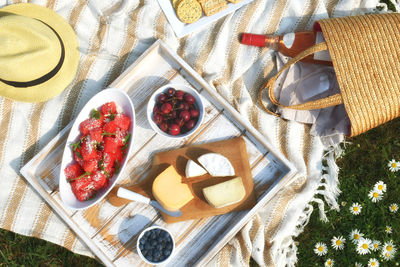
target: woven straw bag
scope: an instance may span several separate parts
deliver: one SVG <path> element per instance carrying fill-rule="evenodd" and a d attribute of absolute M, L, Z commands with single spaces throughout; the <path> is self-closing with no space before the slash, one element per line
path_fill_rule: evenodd
<path fill-rule="evenodd" d="M 270 79 L 260 91 L 259 101 L 262 107 L 269 111 L 264 104 L 261 97 L 264 90 L 268 90 L 271 102 L 279 107 L 303 110 L 308 110 L 325 108 L 338 105 L 343 103 L 351 123 L 350 136 L 355 136 L 400 116 L 400 14 L 389 13 L 387 14 L 377 14 L 318 20 L 326 41 L 315 45 L 307 49 L 288 61 L 278 73 Z M 291 106 L 284 106 L 279 103 L 274 94 L 274 84 L 281 73 L 290 66 L 307 56 L 327 49 L 330 53 L 340 89 L 340 93 L 321 99 Z"/>

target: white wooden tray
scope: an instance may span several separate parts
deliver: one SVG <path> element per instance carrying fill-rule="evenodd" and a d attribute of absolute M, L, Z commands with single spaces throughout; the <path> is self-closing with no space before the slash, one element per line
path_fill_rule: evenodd
<path fill-rule="evenodd" d="M 193 144 L 199 144 L 241 136 L 245 139 L 249 160 L 254 181 L 257 203 L 251 210 L 231 213 L 213 217 L 170 224 L 166 224 L 156 210 L 149 206 L 133 202 L 120 207 L 113 206 L 106 198 L 98 204 L 86 210 L 72 211 L 65 207 L 59 198 L 58 183 L 62 153 L 73 121 L 65 128 L 31 160 L 20 171 L 36 190 L 106 266 L 139 266 L 144 265 L 136 252 L 135 243 L 140 231 L 154 224 L 164 226 L 173 234 L 176 241 L 176 252 L 168 266 L 198 266 L 206 263 L 237 233 L 259 208 L 263 206 L 286 184 L 290 182 L 296 171 L 294 167 L 276 150 L 265 140 L 259 132 L 221 97 L 186 63 L 160 40 L 152 45 L 145 53 L 116 80 L 110 85 L 126 91 L 131 98 L 135 107 L 136 125 L 133 151 L 125 169 L 120 184 L 125 185 L 135 184 L 145 177 L 151 164 L 152 155 L 157 152 L 170 150 Z M 153 91 L 168 82 L 179 83 L 186 83 L 198 90 L 205 100 L 205 117 L 202 125 L 194 135 L 182 140 L 170 139 L 154 133 L 146 119 L 146 103 Z"/>

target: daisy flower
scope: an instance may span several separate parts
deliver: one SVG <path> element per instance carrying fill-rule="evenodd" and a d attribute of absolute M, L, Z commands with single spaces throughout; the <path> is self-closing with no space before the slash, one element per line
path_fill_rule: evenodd
<path fill-rule="evenodd" d="M 372 251 L 377 251 L 379 248 L 381 244 L 381 242 L 377 240 L 373 240 L 371 244 L 372 246 Z"/>
<path fill-rule="evenodd" d="M 374 258 L 370 258 L 368 262 L 368 267 L 377 267 L 379 266 L 379 262 L 378 260 Z"/>
<path fill-rule="evenodd" d="M 373 202 L 375 203 L 381 200 L 382 199 L 382 195 L 378 190 L 374 189 L 370 191 L 368 195 L 368 196 L 372 201 Z"/>
<path fill-rule="evenodd" d="M 331 244 L 334 249 L 339 250 L 337 249 L 342 250 L 344 248 L 344 244 L 346 240 L 343 236 L 339 236 L 337 237 L 333 237 L 331 241 Z"/>
<path fill-rule="evenodd" d="M 387 186 L 383 181 L 379 181 L 374 185 L 374 189 L 375 189 L 380 192 L 382 192 L 380 193 L 386 192 Z"/>
<path fill-rule="evenodd" d="M 334 265 L 334 260 L 330 259 L 327 259 L 325 262 L 324 266 L 327 267 L 335 266 Z"/>
<path fill-rule="evenodd" d="M 386 233 L 391 234 L 392 232 L 392 227 L 388 226 L 386 226 L 385 231 Z"/>
<path fill-rule="evenodd" d="M 394 253 L 393 253 L 385 252 L 387 253 L 382 253 L 382 258 L 386 261 L 388 261 L 394 258 Z"/>
<path fill-rule="evenodd" d="M 389 161 L 388 165 L 386 166 L 388 166 L 390 171 L 393 172 L 397 172 L 400 168 L 400 162 L 398 162 L 393 159 L 390 161 Z"/>
<path fill-rule="evenodd" d="M 362 264 L 357 262 L 354 264 L 354 267 L 362 267 Z"/>
<path fill-rule="evenodd" d="M 315 246 L 314 251 L 318 256 L 321 256 L 327 254 L 328 250 L 326 244 L 321 242 L 317 242 Z"/>
<path fill-rule="evenodd" d="M 361 233 L 360 232 L 358 229 L 354 229 L 356 230 L 352 230 L 349 236 L 349 237 L 352 242 L 352 243 L 357 244 L 360 239 L 365 235 Z"/>
<path fill-rule="evenodd" d="M 371 240 L 366 238 L 362 238 L 357 244 L 357 249 L 356 247 L 357 252 L 361 255 L 364 255 L 370 253 L 371 245 Z"/>
<path fill-rule="evenodd" d="M 387 253 L 395 255 L 393 254 L 395 254 L 397 250 L 394 244 L 393 243 L 392 239 L 391 241 L 387 242 L 384 243 L 382 247 L 382 255 L 386 254 Z"/>
<path fill-rule="evenodd" d="M 389 211 L 393 213 L 396 213 L 397 212 L 399 208 L 397 204 L 396 203 L 392 203 L 389 207 Z"/>
<path fill-rule="evenodd" d="M 362 206 L 358 203 L 353 203 L 351 207 L 349 208 L 351 213 L 354 215 L 357 215 L 361 213 Z"/>

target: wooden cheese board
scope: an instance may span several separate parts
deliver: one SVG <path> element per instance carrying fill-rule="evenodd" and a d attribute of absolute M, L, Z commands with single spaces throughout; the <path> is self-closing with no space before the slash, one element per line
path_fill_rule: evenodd
<path fill-rule="evenodd" d="M 188 184 L 194 197 L 191 201 L 181 208 L 182 216 L 174 217 L 162 212 L 161 212 L 164 222 L 171 223 L 193 219 L 198 219 L 223 214 L 230 212 L 250 209 L 257 203 L 254 191 L 253 179 L 250 168 L 245 143 L 243 137 L 237 137 L 221 141 L 189 146 L 174 150 L 158 153 L 154 155 L 153 162 L 148 176 L 140 183 L 125 188 L 150 198 L 155 199 L 152 193 L 152 185 L 155 178 L 164 170 L 169 166 L 172 165 L 182 177 L 182 183 Z M 202 189 L 206 187 L 232 179 L 232 177 L 211 177 L 210 173 L 194 178 L 185 178 L 185 170 L 186 164 L 189 159 L 195 160 L 201 155 L 211 152 L 218 153 L 228 158 L 233 166 L 236 176 L 242 177 L 243 182 L 246 192 L 246 194 L 243 200 L 235 204 L 220 208 L 212 207 L 203 196 Z M 119 198 L 116 193 L 119 188 L 115 188 L 108 196 L 108 200 L 115 206 L 121 206 L 129 203 L 130 201 L 125 199 Z"/>
<path fill-rule="evenodd" d="M 117 186 L 128 188 L 137 184 L 141 184 L 152 171 L 153 159 L 162 161 L 164 153 L 178 150 L 182 148 L 207 144 L 225 140 L 235 140 L 238 136 L 243 140 L 253 184 L 253 193 L 257 202 L 250 209 L 230 212 L 225 214 L 198 219 L 193 219 L 167 224 L 159 212 L 151 206 L 134 202 L 127 202 L 121 205 L 115 205 L 106 198 L 97 204 L 85 210 L 74 211 L 67 208 L 60 199 L 58 187 L 61 159 L 72 122 L 61 131 L 34 157 L 20 171 L 30 184 L 77 235 L 82 242 L 107 266 L 145 266 L 137 253 L 135 245 L 138 235 L 146 228 L 153 225 L 163 226 L 171 232 L 176 242 L 175 252 L 167 266 L 203 266 L 242 228 L 246 222 L 276 194 L 282 187 L 291 182 L 296 172 L 295 168 L 245 119 L 231 106 L 197 73 L 171 49 L 160 40 L 156 42 L 109 86 L 125 91 L 130 96 L 135 108 L 136 120 L 133 150 Z M 173 139 L 159 135 L 152 130 L 146 118 L 146 104 L 153 92 L 158 88 L 169 83 L 184 83 L 196 89 L 202 98 L 205 110 L 203 122 L 193 135 L 180 139 Z M 81 246 L 76 242 L 75 246 Z"/>

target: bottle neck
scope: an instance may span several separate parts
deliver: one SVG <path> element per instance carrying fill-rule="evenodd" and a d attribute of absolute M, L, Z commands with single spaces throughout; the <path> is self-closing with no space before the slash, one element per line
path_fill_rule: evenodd
<path fill-rule="evenodd" d="M 265 47 L 267 47 L 275 51 L 278 51 L 279 49 L 279 45 L 281 38 L 280 36 L 266 36 L 265 41 Z"/>

